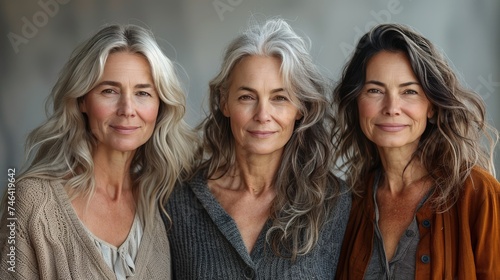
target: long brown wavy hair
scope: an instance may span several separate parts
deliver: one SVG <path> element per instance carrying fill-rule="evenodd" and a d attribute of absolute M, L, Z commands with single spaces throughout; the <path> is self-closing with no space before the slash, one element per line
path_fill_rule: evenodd
<path fill-rule="evenodd" d="M 498 139 L 498 133 L 485 119 L 485 105 L 480 95 L 462 86 L 451 68 L 443 56 L 430 41 L 409 27 L 398 24 L 382 24 L 375 27 L 361 38 L 349 61 L 344 67 L 341 78 L 334 90 L 333 95 L 334 106 L 338 112 L 338 125 L 334 131 L 339 143 L 336 157 L 341 169 L 345 170 L 348 184 L 352 186 L 356 194 L 361 194 L 366 186 L 366 180 L 370 172 L 381 167 L 381 161 L 375 144 L 368 140 L 360 129 L 357 99 L 365 82 L 367 62 L 380 51 L 401 52 L 406 55 L 416 76 L 433 108 L 435 115 L 429 121 L 410 162 L 416 160 L 424 166 L 435 185 L 438 195 L 433 202 L 437 209 L 446 210 L 457 201 L 460 191 L 474 166 L 479 166 L 494 174 L 493 151 Z M 480 144 L 489 143 L 487 148 Z"/>

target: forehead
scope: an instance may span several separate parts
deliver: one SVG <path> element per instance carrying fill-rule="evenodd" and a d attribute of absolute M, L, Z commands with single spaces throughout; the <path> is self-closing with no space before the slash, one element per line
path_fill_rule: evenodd
<path fill-rule="evenodd" d="M 246 56 L 237 61 L 231 70 L 229 77 L 230 82 L 236 79 L 241 80 L 249 80 L 253 79 L 258 80 L 267 80 L 274 79 L 278 81 L 282 82 L 283 79 L 281 71 L 281 59 L 272 56 L 250 55 L 251 56 Z"/>
<path fill-rule="evenodd" d="M 380 51 L 371 57 L 368 61 L 366 67 L 366 74 L 377 74 L 382 75 L 394 72 L 398 72 L 401 74 L 406 74 L 410 75 L 415 76 L 409 59 L 405 53 L 401 52 Z"/>
<path fill-rule="evenodd" d="M 142 73 L 146 75 L 151 75 L 151 70 L 150 64 L 146 57 L 141 54 L 124 51 L 118 52 L 113 52 L 109 54 L 104 65 L 103 73 L 112 72 L 124 71 L 122 72 L 131 71 L 135 71 L 138 73 Z"/>

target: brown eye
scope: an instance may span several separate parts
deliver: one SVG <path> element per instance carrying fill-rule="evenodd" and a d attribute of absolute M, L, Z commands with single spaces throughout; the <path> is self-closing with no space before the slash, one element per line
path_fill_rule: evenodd
<path fill-rule="evenodd" d="M 112 94 L 117 93 L 115 90 L 111 89 L 105 89 L 101 91 L 101 93 L 106 94 Z"/>
<path fill-rule="evenodd" d="M 288 98 L 286 96 L 278 95 L 279 96 L 275 96 L 274 99 L 277 101 L 288 101 Z"/>
<path fill-rule="evenodd" d="M 414 90 L 408 90 L 403 93 L 413 95 L 415 94 L 418 94 L 418 92 Z"/>
<path fill-rule="evenodd" d="M 143 91 L 140 91 L 135 94 L 139 96 L 150 97 L 151 95 L 151 94 L 147 92 Z"/>
<path fill-rule="evenodd" d="M 370 93 L 382 93 L 379 89 L 371 88 L 373 89 L 368 89 L 367 92 Z"/>
<path fill-rule="evenodd" d="M 252 100 L 253 98 L 252 96 L 248 95 L 242 95 L 238 97 L 238 100 Z"/>

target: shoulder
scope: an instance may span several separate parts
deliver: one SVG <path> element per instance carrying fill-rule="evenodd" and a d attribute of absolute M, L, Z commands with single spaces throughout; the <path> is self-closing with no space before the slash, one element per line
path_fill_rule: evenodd
<path fill-rule="evenodd" d="M 342 208 L 346 211 L 349 211 L 352 203 L 352 194 L 351 189 L 343 179 L 338 178 L 338 180 L 340 187 L 340 191 L 338 197 L 338 202 L 341 207 Z"/>
<path fill-rule="evenodd" d="M 479 167 L 474 167 L 471 172 L 465 183 L 464 190 L 465 194 L 470 195 L 488 196 L 493 195 L 500 195 L 500 184 L 496 178 L 492 174 L 485 170 Z"/>
<path fill-rule="evenodd" d="M 176 185 L 166 204 L 169 211 L 176 211 L 173 209 L 185 209 L 190 207 L 194 204 L 199 203 L 197 197 L 204 196 L 207 189 L 207 182 L 203 175 L 198 173 L 191 180 L 180 183 Z"/>
<path fill-rule="evenodd" d="M 175 186 L 173 191 L 169 200 L 174 199 L 179 199 L 186 196 L 191 196 L 193 192 L 198 192 L 203 189 L 207 188 L 207 181 L 203 174 L 201 173 L 196 173 L 190 180 L 186 181 L 180 183 Z"/>
<path fill-rule="evenodd" d="M 343 179 L 338 178 L 337 183 L 339 188 L 334 201 L 335 205 L 332 209 L 332 211 L 330 220 L 335 220 L 335 223 L 346 223 L 350 213 L 352 204 L 352 194 L 349 188 Z"/>
<path fill-rule="evenodd" d="M 15 188 L 7 190 L 7 194 L 6 198 L 10 206 L 14 209 L 17 220 L 21 227 L 27 227 L 40 217 L 46 206 L 56 200 L 53 192 L 52 181 L 38 178 L 23 178 L 15 182 Z"/>
<path fill-rule="evenodd" d="M 459 203 L 465 209 L 490 209 L 493 211 L 499 211 L 496 208 L 500 207 L 500 183 L 496 180 L 494 176 L 484 169 L 478 167 L 474 167 L 465 183 L 461 193 Z"/>
<path fill-rule="evenodd" d="M 60 207 L 61 201 L 66 201 L 67 199 L 66 193 L 62 184 L 59 180 L 55 180 L 40 178 L 35 178 L 31 177 L 29 178 L 23 178 L 18 181 L 16 185 L 15 195 L 16 203 L 19 208 L 26 208 L 26 210 L 32 210 L 41 209 L 51 205 L 51 207 Z"/>
<path fill-rule="evenodd" d="M 42 201 L 47 199 L 51 196 L 52 190 L 51 181 L 45 179 L 35 178 L 26 178 L 19 180 L 16 184 L 15 191 L 14 195 L 17 203 L 21 205 L 27 204 L 32 207 L 40 205 Z"/>

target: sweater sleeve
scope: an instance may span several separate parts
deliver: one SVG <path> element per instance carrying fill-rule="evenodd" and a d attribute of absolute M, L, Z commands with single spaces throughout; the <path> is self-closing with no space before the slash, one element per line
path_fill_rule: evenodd
<path fill-rule="evenodd" d="M 469 223 L 471 228 L 472 245 L 473 247 L 477 279 L 500 279 L 500 183 L 492 176 L 483 172 L 473 175 L 473 183 L 472 187 L 477 203 L 471 211 L 477 214 L 471 215 Z"/>
<path fill-rule="evenodd" d="M 37 279 L 39 278 L 37 261 L 35 251 L 32 246 L 31 236 L 27 233 L 33 217 L 33 213 L 36 212 L 37 205 L 40 205 L 44 196 L 40 194 L 36 195 L 30 192 L 30 187 L 35 184 L 40 183 L 35 180 L 25 180 L 17 183 L 15 188 L 8 190 L 2 204 L 2 210 L 3 214 L 0 223 L 0 242 L 1 250 L 0 279 Z"/>

